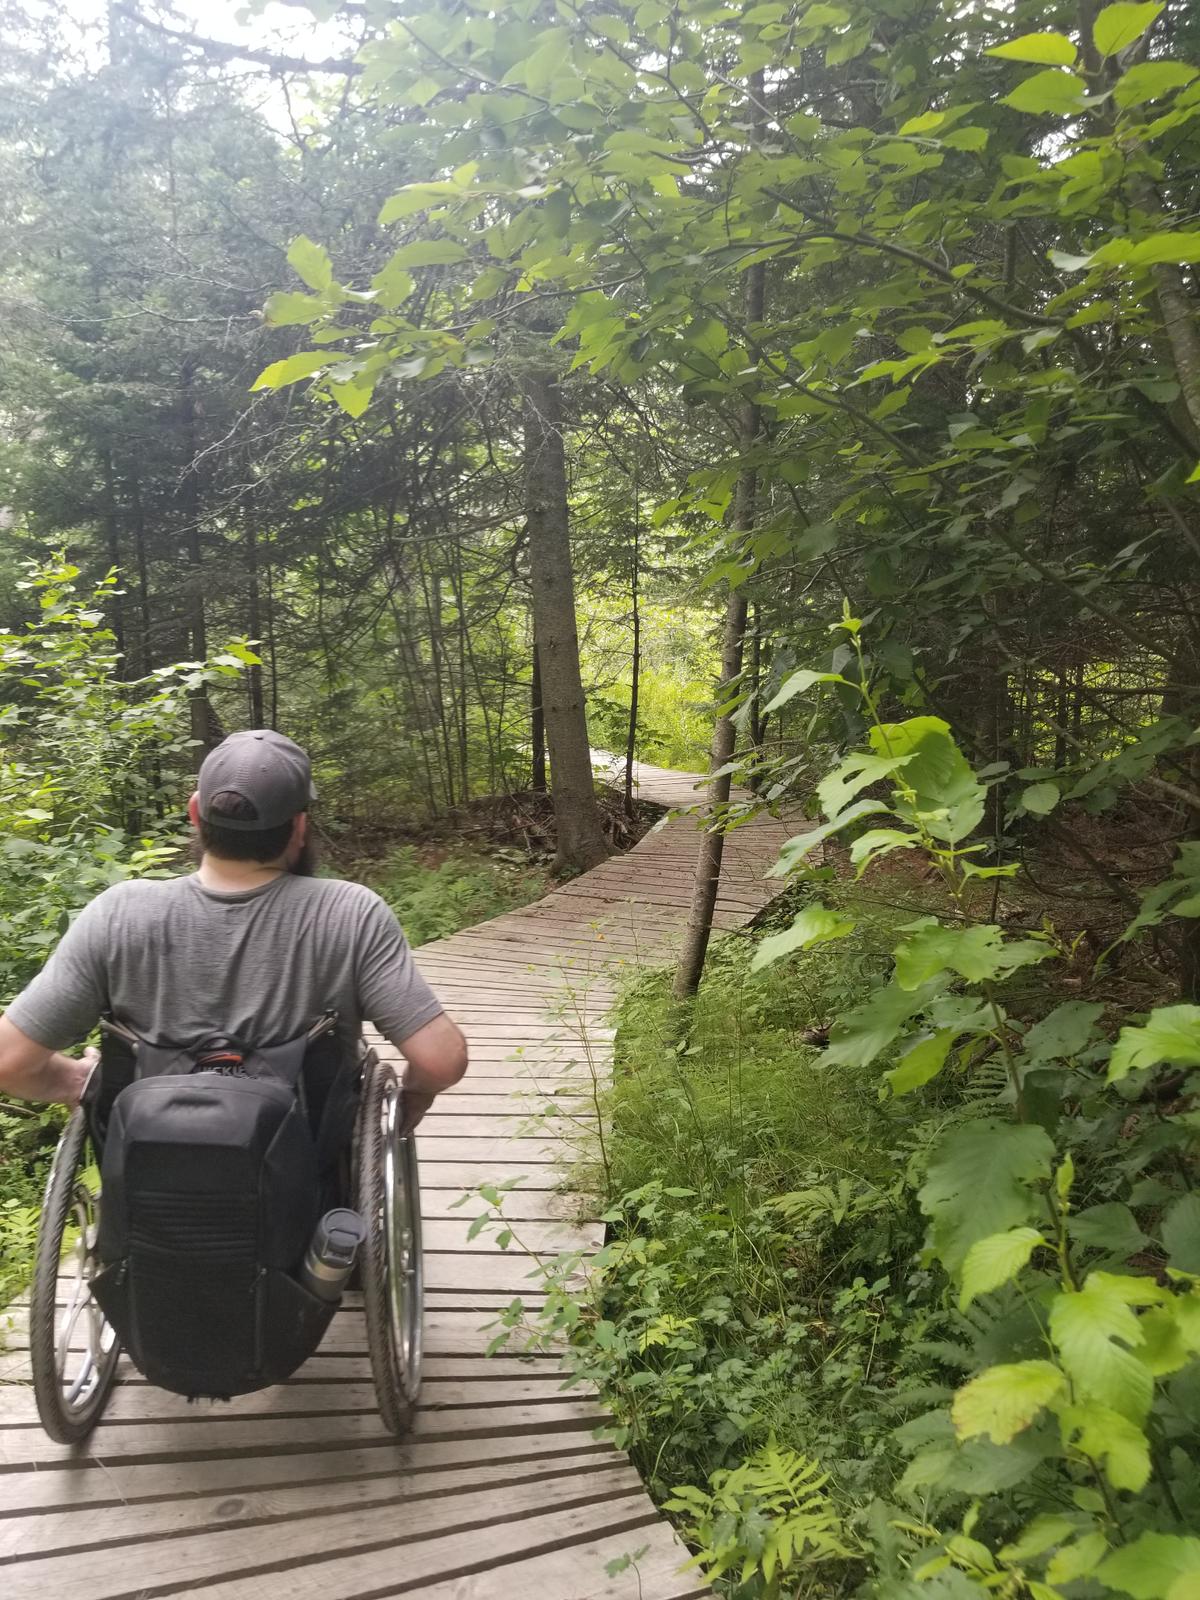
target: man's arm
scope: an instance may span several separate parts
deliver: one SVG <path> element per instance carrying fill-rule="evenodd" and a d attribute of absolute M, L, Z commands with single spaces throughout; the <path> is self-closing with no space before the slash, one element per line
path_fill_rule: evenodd
<path fill-rule="evenodd" d="M 408 1065 L 404 1078 L 404 1131 L 411 1132 L 431 1106 L 436 1095 L 458 1083 L 468 1068 L 468 1049 L 460 1028 L 443 1012 L 413 1033 L 399 1041 L 398 1046 Z"/>
<path fill-rule="evenodd" d="M 77 1105 L 85 1084 L 99 1058 L 97 1050 L 88 1048 L 81 1061 L 52 1051 L 22 1031 L 6 1014 L 0 1017 L 0 1092 L 31 1101 Z"/>

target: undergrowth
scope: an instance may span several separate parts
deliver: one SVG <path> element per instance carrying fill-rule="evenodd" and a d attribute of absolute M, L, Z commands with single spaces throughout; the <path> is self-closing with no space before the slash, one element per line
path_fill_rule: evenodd
<path fill-rule="evenodd" d="M 427 864 L 416 845 L 401 845 L 363 874 L 363 880 L 378 892 L 393 909 L 413 947 L 445 937 L 469 926 L 540 899 L 549 888 L 546 868 L 534 865 L 519 850 L 491 852 L 462 847 L 450 850 L 434 865 Z"/>
<path fill-rule="evenodd" d="M 934 1097 L 916 1113 L 909 1103 L 880 1099 L 872 1069 L 827 1071 L 821 1060 L 825 1028 L 877 984 L 901 913 L 871 908 L 835 954 L 825 947 L 784 968 L 751 975 L 754 937 L 727 937 L 713 951 L 685 1047 L 671 1044 L 669 974 L 648 975 L 628 993 L 620 1009 L 608 1172 L 610 1250 L 586 1364 L 615 1406 L 621 1435 L 660 1500 L 777 1449 L 819 1458 L 848 1531 L 870 1495 L 882 1492 L 904 1464 L 893 1433 L 907 1400 L 941 1375 L 930 1342 L 952 1335 L 955 1323 L 919 1259 L 924 1230 L 916 1199 L 926 1149 L 954 1113 Z"/>

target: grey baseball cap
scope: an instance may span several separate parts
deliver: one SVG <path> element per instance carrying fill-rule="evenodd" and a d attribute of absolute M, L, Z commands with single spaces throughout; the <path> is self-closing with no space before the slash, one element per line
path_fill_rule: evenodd
<path fill-rule="evenodd" d="M 230 734 L 205 758 L 198 777 L 198 808 L 201 819 L 235 831 L 262 831 L 284 824 L 308 808 L 316 798 L 308 755 L 294 741 L 272 730 L 249 730 Z M 233 792 L 254 806 L 257 814 L 254 820 L 232 818 L 220 813 L 210 815 L 211 802 L 216 793 Z"/>

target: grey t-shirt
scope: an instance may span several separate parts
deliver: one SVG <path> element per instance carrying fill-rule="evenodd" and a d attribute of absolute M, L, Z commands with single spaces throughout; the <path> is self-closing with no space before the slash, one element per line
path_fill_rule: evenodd
<path fill-rule="evenodd" d="M 292 1039 L 327 1009 L 339 1012 L 339 1030 L 348 1040 L 356 1036 L 365 1018 L 397 1045 L 444 1010 L 419 972 L 400 926 L 386 902 L 365 886 L 339 880 L 284 874 L 260 887 L 237 893 L 218 893 L 204 888 L 195 874 L 176 879 L 130 881 L 110 887 L 89 904 L 70 926 L 43 970 L 6 1009 L 11 1022 L 36 1041 L 58 1051 L 82 1039 L 109 1012 L 149 1041 L 190 1045 L 219 1032 L 262 1046 Z"/>

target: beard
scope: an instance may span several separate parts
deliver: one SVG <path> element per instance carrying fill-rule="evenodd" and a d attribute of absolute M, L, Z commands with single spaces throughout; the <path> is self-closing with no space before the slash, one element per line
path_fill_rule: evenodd
<path fill-rule="evenodd" d="M 319 866 L 319 852 L 314 837 L 310 831 L 294 857 L 288 860 L 285 870 L 290 874 L 303 877 L 315 877 Z"/>

